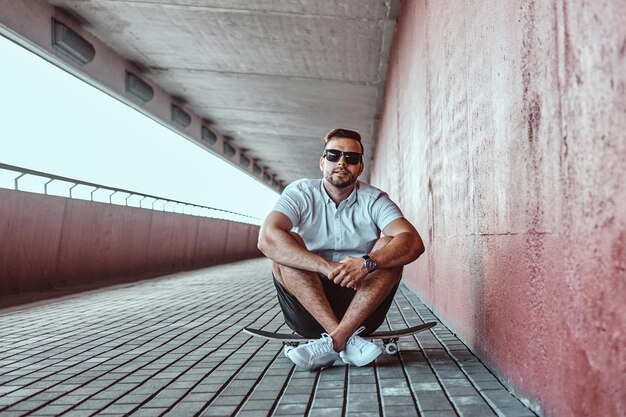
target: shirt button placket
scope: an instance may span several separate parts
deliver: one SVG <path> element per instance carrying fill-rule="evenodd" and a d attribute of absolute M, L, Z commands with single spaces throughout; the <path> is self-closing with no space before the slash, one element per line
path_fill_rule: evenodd
<path fill-rule="evenodd" d="M 342 232 L 341 227 L 341 223 L 339 219 L 339 212 L 338 210 L 335 216 L 335 229 L 336 233 L 335 242 L 335 250 L 337 254 L 338 256 L 339 254 L 340 247 L 341 241 L 341 234 Z"/>

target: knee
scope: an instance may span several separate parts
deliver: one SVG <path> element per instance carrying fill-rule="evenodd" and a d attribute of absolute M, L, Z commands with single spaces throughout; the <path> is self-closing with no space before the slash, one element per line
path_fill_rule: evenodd
<path fill-rule="evenodd" d="M 284 284 L 282 271 L 285 269 L 289 269 L 293 270 L 297 268 L 289 267 L 278 263 L 273 261 L 272 264 L 272 270 L 274 275 L 281 284 Z M 297 233 L 293 232 L 289 232 L 292 238 L 300 245 L 306 249 L 306 245 L 302 237 Z"/>
<path fill-rule="evenodd" d="M 384 236 L 379 239 L 376 242 L 372 250 L 373 251 L 375 251 L 381 249 L 387 245 L 392 239 L 394 237 L 388 236 Z"/>
<path fill-rule="evenodd" d="M 306 245 L 302 237 L 297 233 L 293 232 L 288 232 L 291 236 L 298 244 L 306 249 Z M 272 268 L 275 274 L 276 275 L 280 276 L 280 268 L 286 267 L 276 262 L 272 262 Z"/>

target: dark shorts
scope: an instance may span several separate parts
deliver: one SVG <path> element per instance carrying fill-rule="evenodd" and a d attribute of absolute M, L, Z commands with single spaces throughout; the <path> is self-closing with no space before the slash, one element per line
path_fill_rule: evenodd
<path fill-rule="evenodd" d="M 315 319 L 301 304 L 295 297 L 287 292 L 278 281 L 274 277 L 273 281 L 277 291 L 278 298 L 286 323 L 294 332 L 308 338 L 319 338 L 321 334 L 325 332 L 323 328 Z M 340 286 L 335 284 L 323 275 L 318 274 L 320 280 L 323 286 L 324 291 L 337 318 L 341 320 L 348 308 L 356 292 L 352 289 Z M 389 294 L 377 308 L 362 324 L 366 328 L 360 335 L 367 335 L 373 333 L 383 322 L 389 309 L 399 285 L 398 282 Z"/>

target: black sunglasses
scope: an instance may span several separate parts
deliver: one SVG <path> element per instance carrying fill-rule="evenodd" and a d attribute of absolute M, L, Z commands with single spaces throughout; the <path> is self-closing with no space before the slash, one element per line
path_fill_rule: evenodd
<path fill-rule="evenodd" d="M 344 156 L 348 164 L 353 165 L 359 164 L 362 160 L 362 154 L 357 152 L 345 152 L 333 149 L 325 149 L 323 155 L 328 161 L 333 162 L 338 162 L 342 156 Z"/>

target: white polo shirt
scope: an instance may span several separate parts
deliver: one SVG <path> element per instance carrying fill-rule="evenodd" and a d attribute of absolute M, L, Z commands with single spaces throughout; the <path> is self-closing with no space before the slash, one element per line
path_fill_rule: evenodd
<path fill-rule="evenodd" d="M 341 202 L 337 208 L 322 185 L 322 179 L 302 179 L 289 184 L 282 193 L 273 209 L 287 216 L 293 224 L 293 230 L 302 237 L 308 249 L 326 259 L 337 262 L 348 256 L 359 257 L 369 253 L 380 236 L 381 230 L 394 220 L 403 217 L 402 212 L 386 193 L 359 180 L 354 190 L 347 199 Z"/>

